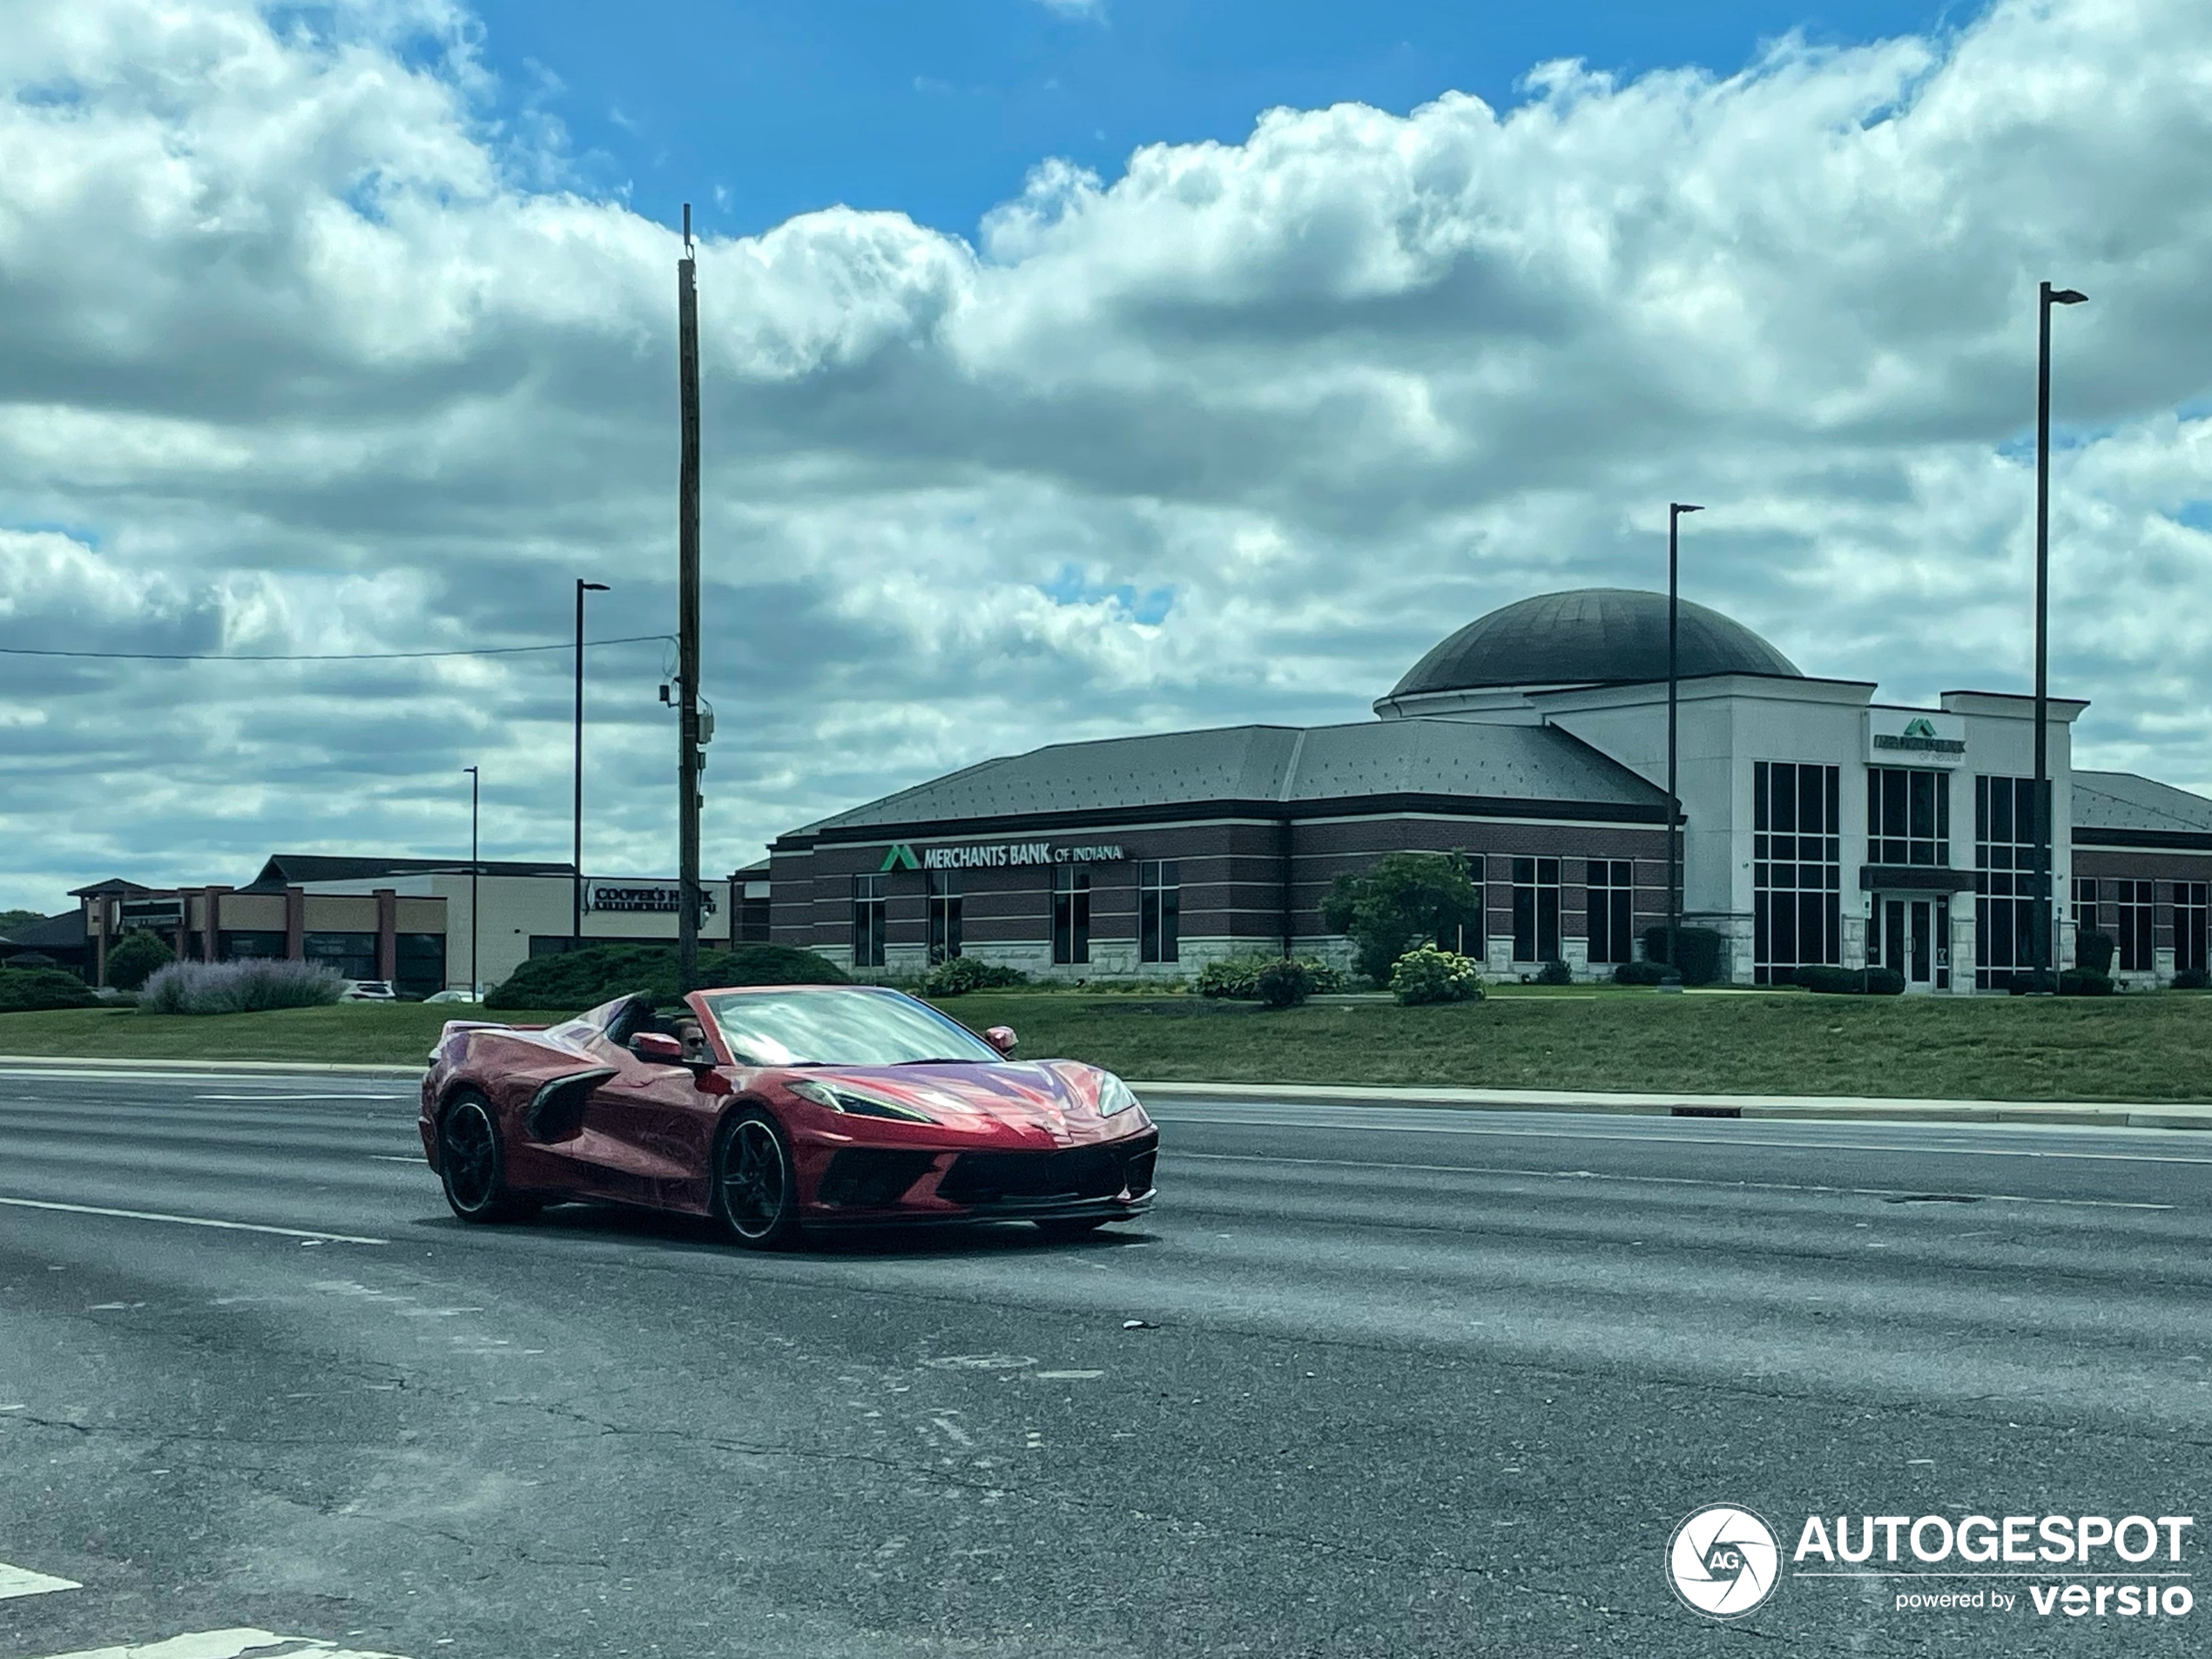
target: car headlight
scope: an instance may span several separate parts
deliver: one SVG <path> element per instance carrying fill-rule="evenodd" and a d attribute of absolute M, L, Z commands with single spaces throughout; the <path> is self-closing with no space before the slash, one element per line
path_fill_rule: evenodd
<path fill-rule="evenodd" d="M 785 1087 L 801 1098 L 837 1113 L 932 1124 L 937 1121 L 914 1107 L 831 1085 L 814 1079 L 788 1079 Z"/>
<path fill-rule="evenodd" d="M 1138 1100 L 1128 1085 L 1114 1074 L 1102 1072 L 1098 1097 L 1098 1109 L 1102 1116 L 1110 1116 L 1138 1106 Z"/>

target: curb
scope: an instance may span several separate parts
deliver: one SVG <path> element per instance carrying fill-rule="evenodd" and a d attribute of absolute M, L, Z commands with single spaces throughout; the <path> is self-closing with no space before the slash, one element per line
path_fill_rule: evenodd
<path fill-rule="evenodd" d="M 1433 1087 L 1386 1088 L 1322 1085 L 1131 1082 L 1142 1096 L 1176 1099 L 1320 1103 L 1359 1107 L 1394 1106 L 1464 1109 L 1755 1119 L 2033 1124 L 2062 1127 L 2132 1128 L 2212 1131 L 2212 1104 L 2188 1103 L 1990 1102 L 1842 1096 L 1772 1096 L 1652 1094 L 1634 1096 L 1592 1091 L 1535 1091 Z"/>
<path fill-rule="evenodd" d="M 145 1059 L 129 1056 L 0 1055 L 0 1067 L 62 1070 L 167 1071 L 185 1076 L 207 1073 L 265 1072 L 292 1075 L 312 1074 L 395 1076 L 420 1078 L 428 1063 L 416 1065 L 242 1060 L 230 1061 L 193 1061 Z"/>

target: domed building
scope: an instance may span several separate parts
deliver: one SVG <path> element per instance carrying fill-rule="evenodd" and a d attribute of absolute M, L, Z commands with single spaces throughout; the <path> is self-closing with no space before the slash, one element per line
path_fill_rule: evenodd
<path fill-rule="evenodd" d="M 1484 892 L 1484 926 L 1451 941 L 1499 977 L 1532 976 L 1554 961 L 1586 981 L 1640 959 L 1668 911 L 1669 604 L 1664 594 L 1588 588 L 1529 597 L 1487 613 L 1437 643 L 1373 705 L 1378 719 L 1312 729 L 1258 725 L 1056 745 L 985 761 L 787 833 L 770 848 L 772 935 L 869 973 L 913 972 L 961 954 L 1064 980 L 1192 975 L 1210 959 L 1254 953 L 1350 956 L 1318 914 L 1333 880 L 1397 850 L 1461 853 Z M 1682 602 L 1675 627 L 1682 924 L 1719 934 L 1721 976 L 1737 984 L 1789 983 L 1804 964 L 1889 967 L 1915 992 L 2006 988 L 2027 961 L 2031 935 L 2033 699 L 1961 690 L 1925 708 L 1880 703 L 1874 682 L 1812 678 L 1749 627 L 1707 606 Z M 2085 702 L 2050 699 L 2057 959 L 2070 961 L 2077 924 L 2116 932 L 2121 974 L 2147 984 L 2205 964 L 2212 801 L 2129 774 L 2072 772 L 2069 732 Z"/>

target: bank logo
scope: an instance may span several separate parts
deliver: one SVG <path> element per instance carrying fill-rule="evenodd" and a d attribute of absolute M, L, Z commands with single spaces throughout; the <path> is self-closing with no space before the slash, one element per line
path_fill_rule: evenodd
<path fill-rule="evenodd" d="M 887 850 L 880 868 L 881 873 L 900 870 L 915 871 L 921 867 L 921 861 L 913 847 L 909 844 L 894 844 Z"/>
<path fill-rule="evenodd" d="M 1696 1512 L 1681 1523 L 1671 1540 L 1667 1564 L 1669 1578 L 1679 1597 L 1694 1610 L 1716 1618 L 1732 1618 L 1752 1611 L 1771 1596 L 1778 1580 L 1779 1548 L 1773 1532 L 1755 1513 L 1736 1506 L 1713 1505 Z"/>
<path fill-rule="evenodd" d="M 1925 718 L 1915 718 L 1906 725 L 1901 735 L 1906 738 L 1935 738 L 1938 735 L 1931 721 Z"/>

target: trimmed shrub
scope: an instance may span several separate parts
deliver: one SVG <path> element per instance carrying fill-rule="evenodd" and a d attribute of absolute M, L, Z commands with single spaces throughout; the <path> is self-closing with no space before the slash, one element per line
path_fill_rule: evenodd
<path fill-rule="evenodd" d="M 99 1000 L 94 991 L 75 974 L 58 968 L 0 968 L 0 1013 L 30 1012 L 98 1006 Z"/>
<path fill-rule="evenodd" d="M 492 1010 L 588 1008 L 628 994 L 646 994 L 658 1008 L 681 1002 L 673 946 L 610 944 L 587 947 L 583 950 L 529 958 L 485 996 L 483 1007 Z M 755 943 L 700 955 L 698 966 L 700 985 L 706 987 L 845 983 L 850 977 L 826 959 L 812 952 L 784 945 Z"/>
<path fill-rule="evenodd" d="M 1613 981 L 1619 985 L 1648 987 L 1659 985 L 1667 975 L 1663 964 L 1648 961 L 1639 961 L 1619 964 L 1613 969 Z"/>
<path fill-rule="evenodd" d="M 125 934 L 108 950 L 106 961 L 106 984 L 119 990 L 138 991 L 152 974 L 176 960 L 174 948 L 149 930 L 137 929 Z"/>
<path fill-rule="evenodd" d="M 1714 929 L 1685 926 L 1676 930 L 1681 958 L 1679 972 L 1685 985 L 1706 985 L 1717 980 L 1723 936 Z M 1647 960 L 1662 964 L 1667 961 L 1668 929 L 1663 924 L 1647 928 L 1644 934 Z"/>
<path fill-rule="evenodd" d="M 1799 967 L 1794 974 L 1794 983 L 1818 994 L 1901 995 L 1905 988 L 1904 976 L 1893 970 L 1881 968 L 1854 969 L 1837 966 L 1815 964 Z"/>
<path fill-rule="evenodd" d="M 1568 986 L 1574 983 L 1573 972 L 1564 961 L 1554 959 L 1544 961 L 1536 975 L 1534 982 L 1542 986 Z"/>
<path fill-rule="evenodd" d="M 1339 876 L 1319 908 L 1324 925 L 1353 941 L 1359 971 L 1378 983 L 1389 978 L 1394 965 L 1410 947 L 1472 931 L 1480 934 L 1483 921 L 1480 889 L 1474 883 L 1467 860 L 1461 853 L 1387 853 L 1364 874 Z"/>
<path fill-rule="evenodd" d="M 2172 981 L 2172 988 L 2185 990 L 2202 990 L 2212 988 L 2212 974 L 2201 968 L 2177 970 Z"/>
<path fill-rule="evenodd" d="M 1250 1001 L 1265 1001 L 1260 983 L 1262 975 L 1270 968 L 1285 961 L 1293 961 L 1306 972 L 1308 995 L 1334 993 L 1343 988 L 1344 974 L 1326 963 L 1310 958 L 1290 959 L 1251 954 L 1221 958 L 1204 965 L 1195 987 L 1200 995 L 1211 998 Z"/>
<path fill-rule="evenodd" d="M 2067 996 L 2103 996 L 2114 995 L 2117 987 L 2108 974 L 2077 969 L 2061 970 L 2058 981 L 2059 995 Z"/>
<path fill-rule="evenodd" d="M 2075 951 L 2077 969 L 2087 974 L 2109 975 L 2116 951 L 2116 941 L 2113 935 L 2095 929 L 2082 929 L 2077 932 Z"/>
<path fill-rule="evenodd" d="M 1407 1006 L 1483 999 L 1485 994 L 1480 978 L 1480 965 L 1472 958 L 1425 943 L 1406 952 L 1394 963 L 1389 986 L 1398 1001 Z"/>
<path fill-rule="evenodd" d="M 921 982 L 921 995 L 932 997 L 958 996 L 971 991 L 1003 988 L 1029 984 L 1029 976 L 1017 968 L 956 955 L 933 968 Z"/>
<path fill-rule="evenodd" d="M 1316 988 L 1316 976 L 1312 965 L 1298 959 L 1280 959 L 1268 962 L 1257 975 L 1255 984 L 1257 998 L 1266 1007 L 1279 1008 L 1304 1004 Z"/>
<path fill-rule="evenodd" d="M 212 964 L 173 961 L 149 975 L 138 996 L 138 1011 L 145 1014 L 206 1015 L 327 1005 L 339 1002 L 347 981 L 327 968 L 309 962 L 261 959 Z"/>

